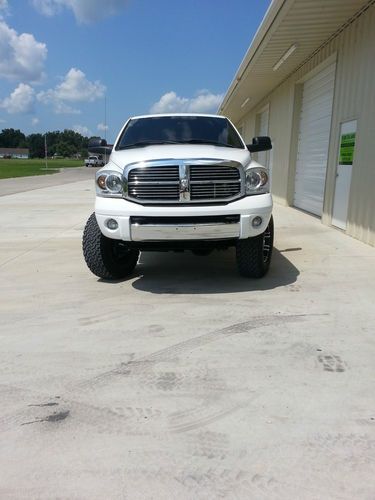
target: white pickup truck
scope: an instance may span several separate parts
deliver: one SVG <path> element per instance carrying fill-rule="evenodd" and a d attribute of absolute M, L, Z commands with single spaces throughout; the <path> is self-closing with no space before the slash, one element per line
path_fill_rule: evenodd
<path fill-rule="evenodd" d="M 198 255 L 208 255 L 212 250 L 235 247 L 237 265 L 240 275 L 251 278 L 259 278 L 265 275 L 270 266 L 273 244 L 272 198 L 269 192 L 268 170 L 252 159 L 251 153 L 272 149 L 269 137 L 257 137 L 247 146 L 229 119 L 215 115 L 179 114 L 138 116 L 131 118 L 125 123 L 114 144 L 108 163 L 96 173 L 96 197 L 95 212 L 88 219 L 83 236 L 83 254 L 89 269 L 98 277 L 109 280 L 123 278 L 131 274 L 137 263 L 141 251 L 174 251 L 189 250 Z M 98 140 L 90 145 L 90 151 L 99 152 L 109 148 L 104 140 Z"/>
<path fill-rule="evenodd" d="M 85 159 L 85 166 L 88 167 L 101 167 L 105 165 L 105 163 L 102 157 L 100 155 L 98 156 L 89 156 L 89 157 Z"/>

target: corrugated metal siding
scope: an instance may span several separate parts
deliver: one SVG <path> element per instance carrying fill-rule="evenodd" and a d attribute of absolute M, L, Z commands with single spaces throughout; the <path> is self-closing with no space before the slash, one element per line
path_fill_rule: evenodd
<path fill-rule="evenodd" d="M 269 134 L 272 140 L 273 145 L 272 160 L 273 158 L 272 173 L 272 193 L 275 201 L 281 204 L 287 204 L 286 195 L 288 184 L 289 156 L 292 122 L 292 105 L 294 97 L 294 87 L 290 85 L 281 85 L 274 93 L 269 100 L 262 101 L 257 111 L 270 101 L 269 118 Z M 244 128 L 247 143 L 250 143 L 252 138 L 256 135 L 256 112 L 247 115 L 242 123 Z"/>
<path fill-rule="evenodd" d="M 282 0 L 282 6 L 268 31 L 263 33 L 263 41 L 258 40 L 259 46 L 249 47 L 249 60 L 243 61 L 236 75 L 237 79 L 233 83 L 226 96 L 221 111 L 235 121 L 239 121 L 250 107 L 245 109 L 241 108 L 241 103 L 250 95 L 255 106 L 265 93 L 269 93 L 309 57 L 354 15 L 368 4 L 368 0 Z M 293 44 L 297 45 L 297 49 L 282 65 L 277 71 L 272 71 L 273 66 Z M 274 0 L 275 9 L 281 0 Z M 231 87 L 235 83 L 235 90 Z"/>
<path fill-rule="evenodd" d="M 358 121 L 356 146 L 349 206 L 347 233 L 365 242 L 375 245 L 375 157 L 374 152 L 375 122 L 375 6 L 373 5 L 276 89 L 268 96 L 242 120 L 248 140 L 255 134 L 255 115 L 265 104 L 270 103 L 270 134 L 275 140 L 273 175 L 273 193 L 276 201 L 284 204 L 288 202 L 288 175 L 294 176 L 293 159 L 290 154 L 293 141 L 291 134 L 295 101 L 294 97 L 298 82 L 333 54 L 337 53 L 337 64 L 333 110 L 324 207 L 323 212 L 323 223 L 330 223 L 333 203 L 340 128 L 340 122 L 354 119 Z"/>
<path fill-rule="evenodd" d="M 258 131 L 257 135 L 262 136 L 268 136 L 269 132 L 268 133 L 269 125 L 269 110 L 267 106 L 267 109 L 263 110 L 260 114 L 258 118 L 259 123 L 258 124 Z M 257 162 L 266 167 L 268 167 L 268 163 L 269 153 L 268 151 L 262 151 L 264 152 L 259 152 L 257 155 Z"/>
<path fill-rule="evenodd" d="M 327 215 L 326 222 L 330 222 L 329 214 L 332 213 L 337 156 L 339 145 L 340 122 L 357 118 L 357 137 L 349 204 L 347 233 L 366 242 L 375 245 L 375 160 L 374 149 L 375 127 L 375 67 L 374 63 L 375 49 L 375 6 L 373 6 L 344 32 L 336 42 L 336 47 L 340 47 L 338 59 L 337 78 L 338 85 L 336 86 L 331 144 L 329 162 L 329 176 L 327 180 L 327 193 L 325 211 Z"/>

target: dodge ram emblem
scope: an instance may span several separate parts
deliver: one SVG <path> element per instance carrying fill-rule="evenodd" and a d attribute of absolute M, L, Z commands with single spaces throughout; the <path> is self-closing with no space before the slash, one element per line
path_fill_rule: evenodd
<path fill-rule="evenodd" d="M 187 179 L 183 178 L 185 179 L 180 179 L 180 193 L 184 193 L 188 192 L 189 188 L 189 184 Z"/>

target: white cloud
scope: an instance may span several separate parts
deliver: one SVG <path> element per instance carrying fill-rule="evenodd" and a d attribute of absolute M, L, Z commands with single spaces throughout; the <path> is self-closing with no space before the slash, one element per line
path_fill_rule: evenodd
<path fill-rule="evenodd" d="M 6 0 L 0 0 L 0 11 L 2 11 L 6 13 L 8 12 L 9 8 L 8 1 Z"/>
<path fill-rule="evenodd" d="M 44 62 L 47 55 L 47 49 L 46 44 L 36 41 L 32 34 L 25 33 L 19 34 L 13 29 L 8 26 L 4 21 L 0 19 L 0 77 L 12 80 L 20 80 L 26 82 L 35 82 L 40 80 L 43 75 Z"/>
<path fill-rule="evenodd" d="M 81 135 L 86 136 L 88 137 L 93 135 L 90 129 L 89 130 L 86 126 L 78 125 L 74 125 L 73 128 L 74 131 L 81 134 Z"/>
<path fill-rule="evenodd" d="M 104 85 L 99 81 L 92 82 L 87 79 L 85 73 L 76 68 L 71 68 L 65 76 L 62 82 L 53 89 L 43 91 L 38 94 L 38 98 L 40 101 L 45 103 L 58 101 L 79 102 L 92 102 L 103 96 L 106 89 Z"/>
<path fill-rule="evenodd" d="M 35 99 L 35 92 L 33 88 L 28 84 L 20 83 L 16 89 L 7 97 L 0 103 L 0 107 L 4 108 L 7 112 L 11 114 L 22 113 L 32 113 Z"/>
<path fill-rule="evenodd" d="M 173 90 L 165 94 L 150 108 L 150 112 L 155 114 L 160 113 L 186 112 L 199 113 L 215 113 L 223 99 L 223 94 L 213 94 L 206 90 L 203 90 L 198 92 L 193 98 L 179 97 Z"/>
<path fill-rule="evenodd" d="M 54 112 L 57 114 L 75 114 L 77 115 L 82 113 L 79 109 L 75 108 L 72 107 L 63 102 L 55 100 L 53 103 L 54 108 Z M 38 97 L 39 99 L 39 95 L 38 93 Z"/>
<path fill-rule="evenodd" d="M 39 124 L 39 118 L 35 117 L 33 117 L 31 122 L 32 126 L 35 126 Z"/>
<path fill-rule="evenodd" d="M 99 123 L 97 126 L 97 129 L 100 131 L 104 131 L 108 130 L 109 127 L 103 123 Z"/>
<path fill-rule="evenodd" d="M 72 10 L 78 22 L 83 23 L 87 23 L 97 21 L 101 19 L 115 14 L 127 5 L 128 0 L 106 0 L 105 4 L 102 0 L 33 0 L 33 4 L 37 11 L 46 16 L 53 16 L 60 13 L 65 8 Z"/>
<path fill-rule="evenodd" d="M 8 0 L 0 0 L 0 20 L 9 15 L 10 11 L 9 7 Z"/>
<path fill-rule="evenodd" d="M 89 81 L 84 73 L 80 70 L 76 68 L 71 68 L 65 76 L 62 82 L 53 89 L 46 90 L 38 93 L 37 97 L 39 101 L 45 104 L 52 104 L 54 108 L 55 113 L 60 114 L 79 114 L 82 112 L 66 103 L 79 102 L 92 102 L 104 96 L 106 88 L 100 81 Z"/>
<path fill-rule="evenodd" d="M 33 4 L 36 10 L 40 13 L 46 16 L 50 17 L 59 13 L 60 13 L 64 5 L 66 6 L 68 2 L 64 2 L 63 0 L 33 0 Z"/>

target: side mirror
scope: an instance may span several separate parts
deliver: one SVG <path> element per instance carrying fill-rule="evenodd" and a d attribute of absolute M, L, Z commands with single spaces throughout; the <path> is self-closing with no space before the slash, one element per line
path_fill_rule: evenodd
<path fill-rule="evenodd" d="M 112 150 L 112 146 L 107 144 L 107 141 L 99 137 L 95 137 L 90 139 L 88 145 L 88 150 L 90 153 L 105 154 L 110 154 Z"/>
<path fill-rule="evenodd" d="M 252 140 L 252 144 L 247 145 L 247 149 L 252 153 L 257 152 L 270 150 L 272 149 L 272 145 L 270 137 L 266 136 L 257 136 L 259 137 L 254 137 Z"/>

